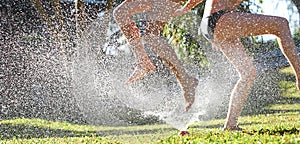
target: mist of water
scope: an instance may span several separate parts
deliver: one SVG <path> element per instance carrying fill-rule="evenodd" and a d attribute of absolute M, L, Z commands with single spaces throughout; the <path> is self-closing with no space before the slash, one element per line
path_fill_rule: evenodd
<path fill-rule="evenodd" d="M 215 117 L 219 111 L 216 107 L 220 106 L 232 88 L 232 84 L 235 80 L 235 72 L 226 59 L 220 52 L 212 52 L 208 59 L 211 60 L 211 67 L 210 71 L 202 71 L 199 67 L 191 65 L 186 66 L 187 71 L 193 76 L 199 79 L 199 84 L 196 90 L 196 99 L 194 104 L 188 112 L 185 111 L 185 105 L 179 84 L 173 74 L 156 56 L 155 54 L 148 50 L 150 56 L 157 66 L 157 70 L 136 83 L 131 85 L 125 84 L 126 81 L 134 67 L 134 59 L 129 50 L 125 51 L 119 51 L 118 54 L 110 55 L 97 55 L 97 52 L 93 51 L 91 44 L 94 39 L 86 39 L 86 41 L 81 43 L 76 49 L 76 53 L 73 58 L 71 71 L 75 98 L 77 99 L 78 105 L 86 118 L 91 124 L 116 125 L 129 125 L 128 121 L 120 116 L 125 112 L 130 113 L 133 111 L 140 111 L 145 117 L 149 116 L 156 116 L 163 121 L 171 125 L 175 128 L 181 130 L 186 130 L 189 125 L 197 121 L 209 118 Z M 98 27 L 93 27 L 89 31 L 98 31 Z M 93 37 L 88 32 L 86 37 Z M 126 44 L 122 49 L 129 49 Z M 112 46 L 111 51 L 117 51 Z"/>
<path fill-rule="evenodd" d="M 28 22 L 32 19 L 22 19 L 26 6 L 18 10 L 11 5 L 12 9 L 7 9 L 8 13 L 20 13 L 20 15 L 3 15 L 4 19 L 1 19 L 0 40 L 1 47 L 0 52 L 0 95 L 0 118 L 23 117 L 29 117 L 71 121 L 82 116 L 89 124 L 102 125 L 132 125 L 147 118 L 157 117 L 161 120 L 179 130 L 186 130 L 189 125 L 195 122 L 225 116 L 231 91 L 238 78 L 237 73 L 220 51 L 212 51 L 209 47 L 205 50 L 210 66 L 208 70 L 201 69 L 195 65 L 184 65 L 188 72 L 193 76 L 199 79 L 199 84 L 196 90 L 196 101 L 189 112 L 185 112 L 185 105 L 179 84 L 173 74 L 157 57 L 153 52 L 146 47 L 152 60 L 156 65 L 157 70 L 131 86 L 124 83 L 133 71 L 134 65 L 134 59 L 127 44 L 120 47 L 114 44 L 102 54 L 102 47 L 107 45 L 106 36 L 114 32 L 105 33 L 106 25 L 104 19 L 90 24 L 89 28 L 76 43 L 75 48 L 66 43 L 68 51 L 64 51 L 64 45 L 59 46 L 50 39 L 45 26 L 39 26 L 41 22 L 37 20 L 35 26 Z M 279 91 L 269 90 L 276 92 L 272 94 L 264 91 L 260 92 L 254 87 L 253 93 L 258 96 L 251 99 L 252 107 L 262 108 L 266 105 L 261 105 L 258 101 L 269 101 L 273 95 L 278 95 Z M 270 88 L 278 78 L 274 74 L 271 83 L 261 82 L 258 87 Z M 185 22 L 196 26 L 188 26 L 191 35 L 198 35 L 191 32 L 196 32 L 198 22 L 193 23 Z M 15 17 L 21 19 L 20 24 L 15 26 Z M 36 13 L 32 13 L 28 18 L 36 19 Z M 22 27 L 26 28 L 24 32 Z"/>
<path fill-rule="evenodd" d="M 173 74 L 157 57 L 157 56 L 146 47 L 153 62 L 156 64 L 157 70 L 136 83 L 131 85 L 124 84 L 134 68 L 134 59 L 127 45 L 117 46 L 113 45 L 102 54 L 102 49 L 106 44 L 106 36 L 113 32 L 106 33 L 104 29 L 107 29 L 106 21 L 102 20 L 91 23 L 87 31 L 82 34 L 81 38 L 76 40 L 75 47 L 70 43 L 58 44 L 49 39 L 49 34 L 45 34 L 47 30 L 43 27 L 26 33 L 19 31 L 8 30 L 2 27 L 1 41 L 2 47 L 0 51 L 2 57 L 0 60 L 3 65 L 1 65 L 0 82 L 1 101 L 1 117 L 6 118 L 18 116 L 23 117 L 46 118 L 44 119 L 73 121 L 81 116 L 85 120 L 90 124 L 103 125 L 131 125 L 148 118 L 156 117 L 180 130 L 185 130 L 189 124 L 203 119 L 218 112 L 215 106 L 221 104 L 223 99 L 221 95 L 227 95 L 224 91 L 224 86 L 218 86 L 220 81 L 225 82 L 226 76 L 216 76 L 217 69 L 229 75 L 227 64 L 221 67 L 217 65 L 224 64 L 224 59 L 219 59 L 219 54 L 212 57 L 211 71 L 204 71 L 196 66 L 185 65 L 187 71 L 193 76 L 199 79 L 199 85 L 196 90 L 196 101 L 189 112 L 185 112 L 185 105 L 179 84 Z M 7 27 L 10 27 L 13 22 L 13 17 L 7 17 Z M 29 24 L 25 27 L 32 28 L 38 26 Z M 3 41 L 5 36 L 9 40 Z M 15 32 L 14 35 L 9 34 Z"/>

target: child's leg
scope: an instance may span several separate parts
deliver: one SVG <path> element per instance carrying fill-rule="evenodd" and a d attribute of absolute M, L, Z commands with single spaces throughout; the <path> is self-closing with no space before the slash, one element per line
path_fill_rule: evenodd
<path fill-rule="evenodd" d="M 289 30 L 288 24 L 284 27 L 284 31 L 289 31 L 285 33 L 280 33 L 280 32 L 277 34 L 279 45 L 281 49 L 281 50 L 285 56 L 288 60 L 295 74 L 297 82 L 296 81 L 296 86 L 299 91 L 300 89 L 300 55 L 297 55 L 297 50 L 295 49 L 296 47 L 293 40 Z"/>
<path fill-rule="evenodd" d="M 272 34 L 278 37 L 280 47 L 285 56 L 288 60 L 290 64 L 294 71 L 296 77 L 297 83 L 297 87 L 300 91 L 300 58 L 297 54 L 296 48 L 292 38 L 288 23 L 288 21 L 284 18 L 273 16 L 260 15 L 256 14 L 244 13 L 240 13 L 229 13 L 222 16 L 219 21 L 215 29 L 215 38 L 221 43 L 227 39 L 239 38 L 249 36 L 253 36 L 265 34 Z"/>
<path fill-rule="evenodd" d="M 198 80 L 189 76 L 186 72 L 178 58 L 175 52 L 164 39 L 165 38 L 160 37 L 160 33 L 163 29 L 165 24 L 170 20 L 176 10 L 180 8 L 180 4 L 169 0 L 164 0 L 160 1 L 153 1 L 153 9 L 145 16 L 148 21 L 148 24 L 144 38 L 145 41 L 149 46 L 164 62 L 174 73 L 182 89 L 184 98 L 187 104 L 186 107 L 187 112 L 191 107 L 194 102 L 195 98 L 195 90 L 198 84 Z"/>
<path fill-rule="evenodd" d="M 194 102 L 195 98 L 195 90 L 198 84 L 198 80 L 188 75 L 185 70 L 177 56 L 173 48 L 169 46 L 169 44 L 163 38 L 158 35 L 152 34 L 148 34 L 144 36 L 144 39 L 146 43 L 156 54 L 160 56 L 160 57 L 164 62 L 172 71 L 175 75 L 182 89 L 184 98 L 187 104 L 186 107 L 186 111 L 188 111 L 191 107 Z"/>
<path fill-rule="evenodd" d="M 131 19 L 131 17 L 135 14 L 150 10 L 151 10 L 152 2 L 151 0 L 139 0 L 137 1 L 127 0 L 120 4 L 114 11 L 114 16 L 116 21 L 120 27 L 121 30 L 125 37 L 126 37 L 132 51 L 135 57 L 136 64 L 136 68 L 132 74 L 129 78 L 128 83 L 133 83 L 138 80 L 144 77 L 147 73 L 155 70 L 155 67 L 150 60 L 146 53 L 144 48 L 142 44 L 141 38 L 138 27 L 136 25 Z"/>
<path fill-rule="evenodd" d="M 226 55 L 227 59 L 232 63 L 238 72 L 240 77 L 231 94 L 229 108 L 226 121 L 224 128 L 224 129 L 235 130 L 241 130 L 238 126 L 238 118 L 242 112 L 243 106 L 245 102 L 256 77 L 256 70 L 251 60 L 246 53 L 245 49 L 241 42 L 236 38 L 237 39 L 228 40 L 224 42 L 221 46 L 221 48 L 222 52 Z"/>

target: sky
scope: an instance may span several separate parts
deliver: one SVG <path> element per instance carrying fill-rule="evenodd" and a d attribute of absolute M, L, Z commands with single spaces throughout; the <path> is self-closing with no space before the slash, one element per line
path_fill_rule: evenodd
<path fill-rule="evenodd" d="M 293 33 L 295 28 L 300 27 L 299 24 L 299 13 L 297 13 L 297 9 L 294 4 L 292 6 L 294 11 L 295 11 L 294 13 L 290 10 L 288 8 L 290 1 L 286 0 L 263 0 L 263 3 L 261 4 L 258 3 L 258 0 L 252 0 L 252 2 L 256 2 L 255 3 L 260 5 L 263 11 L 262 15 L 263 14 L 277 16 L 285 17 L 289 22 L 292 33 Z M 275 36 L 272 36 L 268 35 L 263 37 L 269 39 L 275 39 Z M 260 13 L 259 11 L 258 13 Z"/>

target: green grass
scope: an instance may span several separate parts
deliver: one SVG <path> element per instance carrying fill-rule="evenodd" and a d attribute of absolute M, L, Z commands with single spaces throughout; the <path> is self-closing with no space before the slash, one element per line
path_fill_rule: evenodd
<path fill-rule="evenodd" d="M 293 78 L 287 78 L 279 82 L 280 87 L 281 91 L 283 97 L 292 98 L 300 98 L 300 91 L 296 89 L 295 79 L 294 81 L 293 77 L 294 79 L 294 74 L 291 68 L 289 67 L 290 68 L 285 68 L 281 70 L 281 72 Z"/>
<path fill-rule="evenodd" d="M 240 132 L 236 132 L 222 131 L 222 127 L 225 121 L 224 119 L 220 119 L 196 123 L 188 129 L 191 134 L 187 136 L 181 137 L 177 135 L 179 131 L 173 128 L 169 125 L 162 124 L 158 125 L 132 126 L 124 127 L 109 127 L 101 126 L 81 125 L 58 121 L 51 121 L 40 119 L 35 119 L 19 118 L 4 120 L 0 120 L 0 143 L 79 143 L 151 143 L 162 143 L 166 144 L 173 143 L 196 143 L 194 144 L 203 143 L 300 143 L 300 92 L 295 90 L 295 81 L 289 67 L 280 71 L 281 78 L 278 82 L 281 94 L 278 101 L 270 103 L 263 108 L 264 114 L 255 113 L 244 115 L 239 119 L 239 124 L 244 130 Z"/>
<path fill-rule="evenodd" d="M 207 122 L 196 123 L 189 128 L 191 135 L 184 137 L 177 136 L 178 131 L 167 125 L 136 126 L 126 127 L 110 127 L 94 126 L 78 125 L 61 122 L 54 122 L 38 119 L 23 119 L 1 120 L 1 136 L 3 141 L 0 143 L 183 143 L 187 142 L 194 143 L 209 143 L 240 142 L 255 143 L 260 142 L 264 143 L 269 142 L 277 142 L 281 143 L 285 142 L 290 143 L 295 143 L 300 142 L 299 128 L 300 126 L 300 112 L 289 112 L 285 113 L 281 113 L 262 115 L 245 116 L 240 118 L 240 125 L 245 129 L 241 132 L 223 132 L 220 127 L 224 124 L 224 120 L 215 120 Z"/>

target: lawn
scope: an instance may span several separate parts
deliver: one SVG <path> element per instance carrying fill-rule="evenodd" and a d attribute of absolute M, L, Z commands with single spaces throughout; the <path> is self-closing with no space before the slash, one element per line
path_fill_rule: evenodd
<path fill-rule="evenodd" d="M 236 132 L 222 131 L 222 126 L 226 120 L 220 119 L 197 123 L 193 125 L 188 129 L 191 134 L 183 137 L 178 136 L 178 131 L 169 125 L 162 124 L 156 125 L 133 126 L 127 127 L 111 127 L 84 125 L 73 124 L 59 121 L 51 121 L 40 119 L 34 119 L 18 118 L 0 121 L 0 135 L 1 143 L 167 143 L 165 144 L 174 143 L 232 143 L 300 143 L 300 92 L 295 90 L 295 80 L 289 67 L 278 72 L 281 76 L 277 83 L 280 88 L 281 95 L 279 100 L 267 105 L 258 113 L 246 113 L 240 118 L 239 123 L 244 130 L 240 132 Z"/>

